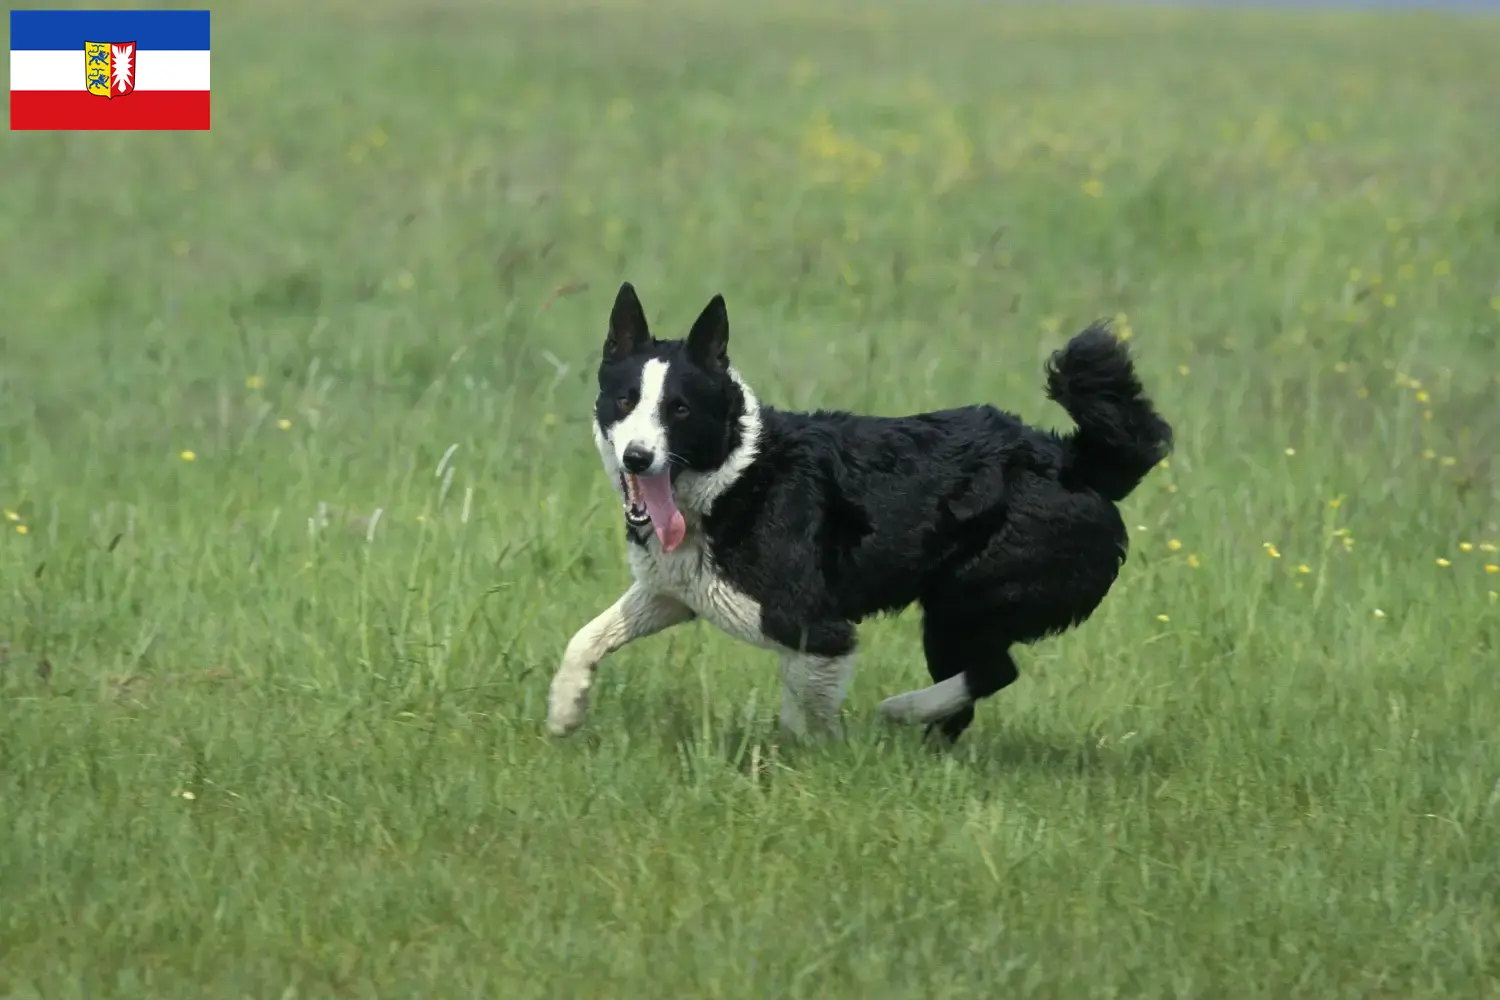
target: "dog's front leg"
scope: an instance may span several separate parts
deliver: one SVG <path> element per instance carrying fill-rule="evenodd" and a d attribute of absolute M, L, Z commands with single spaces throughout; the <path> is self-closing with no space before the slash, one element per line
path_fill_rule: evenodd
<path fill-rule="evenodd" d="M 598 665 L 602 659 L 630 642 L 692 619 L 695 613 L 683 603 L 667 595 L 648 591 L 637 583 L 632 585 L 616 602 L 577 632 L 567 645 L 561 664 L 551 683 L 547 727 L 556 736 L 566 735 L 582 724 L 586 713 L 588 696 Z"/>
<path fill-rule="evenodd" d="M 823 656 L 789 651 L 782 654 L 781 665 L 783 691 L 780 726 L 783 735 L 795 740 L 842 739 L 843 733 L 839 715 L 854 669 L 854 652 L 836 656 Z"/>

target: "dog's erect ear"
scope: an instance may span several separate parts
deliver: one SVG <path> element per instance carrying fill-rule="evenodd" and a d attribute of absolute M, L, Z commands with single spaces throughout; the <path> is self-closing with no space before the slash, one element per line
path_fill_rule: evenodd
<path fill-rule="evenodd" d="M 629 282 L 624 282 L 620 288 L 611 312 L 608 333 L 603 352 L 606 361 L 616 361 L 649 348 L 653 342 L 642 307 L 633 287 Z"/>
<path fill-rule="evenodd" d="M 686 345 L 688 356 L 695 364 L 717 374 L 722 374 L 727 371 L 729 364 L 727 349 L 729 337 L 729 328 L 725 303 L 722 295 L 715 295 L 694 323 L 688 335 Z"/>

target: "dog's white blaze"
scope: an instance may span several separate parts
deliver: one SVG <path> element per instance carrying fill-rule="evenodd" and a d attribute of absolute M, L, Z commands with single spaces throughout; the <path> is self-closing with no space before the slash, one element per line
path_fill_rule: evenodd
<path fill-rule="evenodd" d="M 973 703 L 964 675 L 957 675 L 920 690 L 908 692 L 885 699 L 878 706 L 879 711 L 888 718 L 895 722 L 924 724 L 942 721 Z"/>
<path fill-rule="evenodd" d="M 661 406 L 669 364 L 659 359 L 650 359 L 642 368 L 638 402 L 630 414 L 611 428 L 607 434 L 613 446 L 616 460 L 623 469 L 625 450 L 633 444 L 645 449 L 653 455 L 653 464 L 648 473 L 654 475 L 666 471 L 669 451 L 666 430 L 661 418 Z"/>

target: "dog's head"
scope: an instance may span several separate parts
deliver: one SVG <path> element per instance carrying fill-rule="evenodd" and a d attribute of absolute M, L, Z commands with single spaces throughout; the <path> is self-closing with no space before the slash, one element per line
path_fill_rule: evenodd
<path fill-rule="evenodd" d="M 633 286 L 622 284 L 613 307 L 598 373 L 599 393 L 595 406 L 594 435 L 605 467 L 621 496 L 628 528 L 639 541 L 646 541 L 652 528 L 665 552 L 680 546 L 688 529 L 683 512 L 706 513 L 714 500 L 738 476 L 753 455 L 759 430 L 758 405 L 730 365 L 728 354 L 729 327 L 724 299 L 715 294 L 683 340 L 655 340 Z"/>

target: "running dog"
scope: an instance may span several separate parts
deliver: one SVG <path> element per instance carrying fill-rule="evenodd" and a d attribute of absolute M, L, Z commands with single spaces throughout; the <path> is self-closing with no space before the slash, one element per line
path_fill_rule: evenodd
<path fill-rule="evenodd" d="M 840 737 L 839 711 L 853 669 L 857 622 L 920 603 L 924 652 L 932 685 L 886 699 L 878 708 L 886 716 L 956 741 L 973 721 L 976 703 L 1008 686 L 1019 676 L 1010 648 L 1061 632 L 1088 619 L 1111 589 L 1125 558 L 1128 535 L 1117 506 L 1172 449 L 1172 430 L 1144 394 L 1125 346 L 1101 323 L 1076 334 L 1045 366 L 1047 395 L 1067 411 L 1076 426 L 1065 435 L 1038 429 L 990 405 L 978 405 L 901 417 L 776 410 L 760 401 L 728 358 L 729 324 L 723 296 L 713 297 L 683 340 L 655 340 L 634 289 L 628 282 L 617 293 L 600 362 L 592 432 L 607 475 L 621 497 L 633 582 L 618 600 L 572 636 L 550 687 L 548 729 L 561 736 L 581 726 L 598 663 L 627 643 L 699 617 L 732 636 L 778 653 L 783 684 L 780 727 L 793 738 Z"/>

